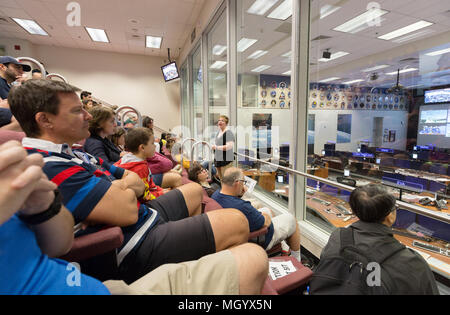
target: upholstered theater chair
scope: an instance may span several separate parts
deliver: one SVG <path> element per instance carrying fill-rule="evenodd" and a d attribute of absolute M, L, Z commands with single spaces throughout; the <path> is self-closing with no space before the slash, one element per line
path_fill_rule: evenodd
<path fill-rule="evenodd" d="M 280 295 L 286 294 L 295 290 L 300 290 L 308 283 L 311 278 L 313 274 L 312 270 L 306 267 L 298 261 L 294 257 L 288 256 L 283 256 L 279 257 L 275 257 L 269 258 L 269 264 L 271 261 L 276 262 L 286 262 L 291 261 L 293 265 L 296 269 L 296 271 L 285 276 L 284 277 L 273 280 L 269 274 L 267 280 L 272 288 Z"/>

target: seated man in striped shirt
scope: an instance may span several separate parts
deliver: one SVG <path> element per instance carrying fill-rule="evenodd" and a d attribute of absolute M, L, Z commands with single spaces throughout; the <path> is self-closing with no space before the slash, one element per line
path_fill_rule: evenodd
<path fill-rule="evenodd" d="M 145 204 L 141 204 L 136 200 L 144 193 L 144 184 L 136 174 L 111 165 L 93 156 L 82 156 L 71 150 L 72 144 L 89 136 L 88 122 L 91 118 L 90 114 L 84 110 L 74 87 L 62 82 L 47 80 L 31 80 L 11 91 L 9 101 L 13 113 L 27 135 L 21 144 L 31 153 L 38 152 L 43 155 L 45 164 L 43 169 L 50 180 L 57 184 L 62 196 L 63 205 L 73 214 L 76 224 L 82 222 L 89 227 L 83 233 L 95 231 L 106 225 L 121 226 L 124 234 L 124 242 L 118 253 L 119 277 L 129 283 L 139 278 L 163 264 L 194 260 L 206 255 L 226 249 L 247 242 L 249 233 L 248 222 L 244 215 L 236 209 L 227 209 L 200 214 L 202 189 L 198 184 L 185 185 Z M 248 257 L 256 254 L 249 250 Z"/>

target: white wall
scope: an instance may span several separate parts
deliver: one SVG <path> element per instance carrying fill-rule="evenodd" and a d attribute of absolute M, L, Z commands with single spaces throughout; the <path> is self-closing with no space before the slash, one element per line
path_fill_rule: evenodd
<path fill-rule="evenodd" d="M 156 126 L 167 130 L 181 124 L 180 103 L 180 91 L 179 82 L 165 83 L 160 68 L 164 63 L 162 58 L 139 55 L 122 54 L 97 51 L 46 46 L 35 46 L 35 58 L 44 63 L 48 72 L 58 73 L 62 75 L 72 84 L 84 90 L 92 92 L 94 96 L 111 104 L 120 106 L 127 105 L 133 106 L 140 111 L 142 115 L 147 115 L 154 118 Z"/>
<path fill-rule="evenodd" d="M 142 115 L 147 115 L 154 118 L 156 126 L 168 130 L 181 124 L 181 117 L 180 106 L 181 102 L 179 82 L 164 83 L 161 67 L 164 63 L 164 58 L 140 55 L 124 54 L 90 50 L 39 45 L 35 45 L 24 40 L 0 38 L 0 46 L 5 46 L 6 53 L 16 57 L 23 56 L 31 57 L 40 61 L 44 64 L 48 72 L 61 74 L 72 84 L 84 90 L 92 92 L 94 96 L 112 105 L 131 105 L 140 111 Z M 14 44 L 20 44 L 22 48 L 21 52 L 14 50 Z"/>

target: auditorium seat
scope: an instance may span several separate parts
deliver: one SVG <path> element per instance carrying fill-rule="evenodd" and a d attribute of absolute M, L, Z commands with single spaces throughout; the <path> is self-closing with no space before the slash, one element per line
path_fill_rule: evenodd
<path fill-rule="evenodd" d="M 269 258 L 269 262 L 291 262 L 296 269 L 296 271 L 285 276 L 284 277 L 273 280 L 269 274 L 268 276 L 268 280 L 271 287 L 280 295 L 286 294 L 294 290 L 299 289 L 303 286 L 307 284 L 311 278 L 313 274 L 312 270 L 306 267 L 298 261 L 294 257 L 288 256 L 282 256 L 280 257 L 275 257 Z"/>

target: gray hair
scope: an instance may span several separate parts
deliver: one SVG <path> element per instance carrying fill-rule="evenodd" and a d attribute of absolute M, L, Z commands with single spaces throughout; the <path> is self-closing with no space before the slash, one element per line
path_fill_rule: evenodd
<path fill-rule="evenodd" d="M 221 182 L 226 185 L 231 186 L 242 177 L 242 172 L 239 168 L 233 167 L 226 170 L 222 178 Z"/>

